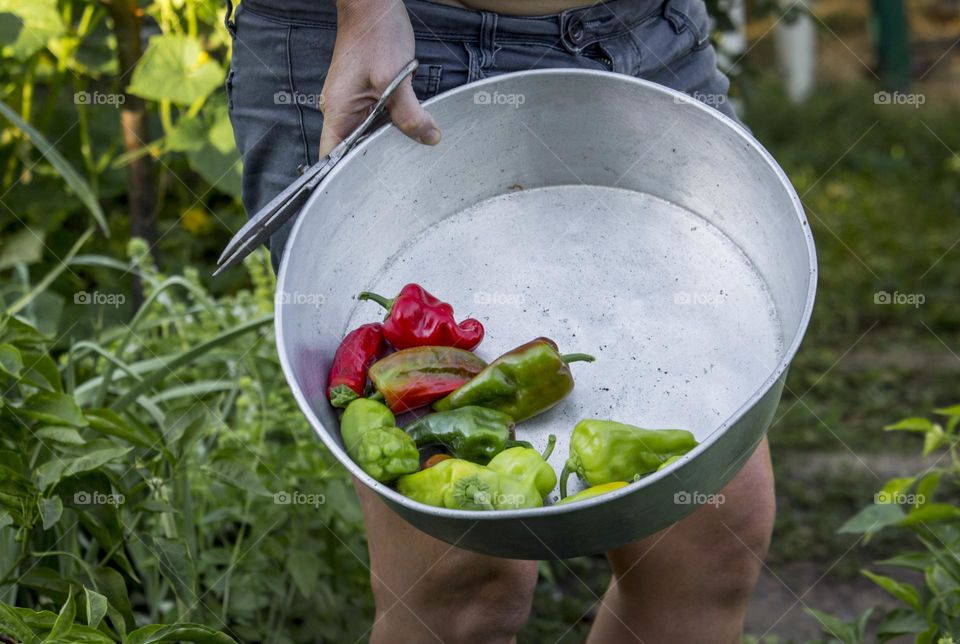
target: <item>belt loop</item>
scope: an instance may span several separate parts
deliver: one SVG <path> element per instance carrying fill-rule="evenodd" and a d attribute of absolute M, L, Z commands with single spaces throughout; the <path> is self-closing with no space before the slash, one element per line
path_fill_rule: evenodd
<path fill-rule="evenodd" d="M 496 68 L 495 57 L 499 47 L 496 42 L 498 19 L 498 14 L 484 11 L 481 15 L 480 50 L 481 57 L 480 66 L 483 70 Z"/>
<path fill-rule="evenodd" d="M 225 26 L 232 36 L 236 36 L 236 27 L 235 22 L 236 21 L 232 20 L 233 14 L 233 4 L 232 0 L 226 0 L 226 7 L 227 7 L 224 19 L 224 24 Z"/>

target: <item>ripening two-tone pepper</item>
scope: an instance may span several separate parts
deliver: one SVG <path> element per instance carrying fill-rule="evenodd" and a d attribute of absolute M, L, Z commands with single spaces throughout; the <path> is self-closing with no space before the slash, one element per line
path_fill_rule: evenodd
<path fill-rule="evenodd" d="M 493 458 L 487 466 L 455 458 L 440 460 L 427 469 L 400 477 L 397 481 L 397 491 L 412 499 L 428 505 L 453 509 L 476 510 L 505 510 L 542 506 L 543 499 L 556 485 L 556 475 L 540 453 L 531 448 L 516 447 L 505 450 Z M 551 437 L 546 456 L 552 449 L 556 437 Z"/>
<path fill-rule="evenodd" d="M 561 474 L 560 481 L 561 497 L 567 497 L 567 479 L 572 472 L 590 486 L 627 481 L 656 470 L 670 459 L 687 453 L 698 444 L 693 434 L 689 431 L 676 429 L 645 429 L 609 420 L 586 419 L 577 423 L 571 436 L 568 459 Z"/>
<path fill-rule="evenodd" d="M 413 440 L 402 430 L 396 427 L 395 417 L 385 405 L 376 401 L 364 398 L 358 398 L 349 403 L 341 419 L 341 436 L 345 449 L 354 462 L 373 478 L 381 482 L 393 481 L 400 476 L 418 471 L 419 466 L 419 452 Z"/>
<path fill-rule="evenodd" d="M 581 353 L 562 355 L 558 352 L 557 345 L 550 339 L 541 337 L 518 347 L 504 354 L 492 362 L 472 379 L 454 392 L 434 403 L 433 408 L 439 412 L 471 405 L 494 409 L 508 414 L 517 422 L 530 418 L 553 407 L 572 391 L 574 383 L 569 363 L 577 361 L 594 361 L 592 356 Z"/>
<path fill-rule="evenodd" d="M 345 336 L 334 355 L 328 378 L 327 396 L 334 407 L 345 407 L 354 399 L 363 396 L 370 365 L 380 358 L 386 350 L 386 344 L 382 332 L 382 325 L 378 323 L 363 324 Z"/>
<path fill-rule="evenodd" d="M 467 406 L 455 410 L 434 413 L 424 416 L 403 428 L 414 440 L 418 447 L 440 444 L 454 457 L 486 465 L 491 459 L 504 450 L 517 444 L 513 438 L 515 423 L 509 415 L 499 411 L 473 406 Z"/>
<path fill-rule="evenodd" d="M 484 331 L 482 324 L 478 320 L 469 318 L 458 324 L 451 306 L 433 296 L 417 284 L 407 284 L 394 299 L 389 299 L 375 293 L 364 291 L 358 295 L 358 300 L 372 300 L 386 308 L 388 313 L 383 329 L 384 336 L 397 349 L 402 349 L 421 346 L 452 346 L 467 350 L 475 348 L 483 339 Z"/>
<path fill-rule="evenodd" d="M 424 346 L 401 350 L 387 356 L 373 364 L 369 369 L 369 376 L 376 389 L 383 397 L 388 407 L 395 413 L 402 413 L 428 405 L 454 391 L 470 380 L 484 369 L 487 363 L 470 351 L 446 346 Z"/>

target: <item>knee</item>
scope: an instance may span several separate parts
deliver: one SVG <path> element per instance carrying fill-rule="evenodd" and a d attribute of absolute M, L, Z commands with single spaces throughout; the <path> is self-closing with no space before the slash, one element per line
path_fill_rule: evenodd
<path fill-rule="evenodd" d="M 537 576 L 536 562 L 494 559 L 482 562 L 472 560 L 468 562 L 440 562 L 419 581 L 399 597 L 383 584 L 373 578 L 372 583 L 378 618 L 386 613 L 399 610 L 412 612 L 439 640 L 463 643 L 490 643 L 511 641 L 524 625 L 530 613 Z"/>

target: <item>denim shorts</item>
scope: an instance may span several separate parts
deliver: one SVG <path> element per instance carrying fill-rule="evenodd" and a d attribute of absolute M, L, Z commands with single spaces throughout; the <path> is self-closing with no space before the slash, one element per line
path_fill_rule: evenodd
<path fill-rule="evenodd" d="M 466 83 L 504 73 L 541 68 L 579 68 L 612 71 L 648 80 L 692 95 L 736 119 L 726 99 L 729 81 L 717 68 L 716 56 L 709 40 L 710 23 L 703 0 L 616 0 L 546 16 L 520 17 L 457 8 L 425 0 L 405 0 L 416 38 L 416 56 L 421 63 L 412 84 L 421 101 Z M 316 163 L 323 117 L 317 106 L 336 37 L 336 12 L 333 0 L 244 0 L 235 13 L 228 10 L 226 24 L 233 37 L 233 55 L 226 83 L 230 115 L 243 165 L 242 200 L 248 215 L 255 213 L 296 178 L 300 165 Z M 270 248 L 276 269 L 292 220 L 271 239 Z"/>

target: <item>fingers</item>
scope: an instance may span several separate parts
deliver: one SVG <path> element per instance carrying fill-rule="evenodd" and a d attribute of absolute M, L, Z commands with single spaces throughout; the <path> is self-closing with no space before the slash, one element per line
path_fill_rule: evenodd
<path fill-rule="evenodd" d="M 324 115 L 323 125 L 321 133 L 319 153 L 321 157 L 327 154 L 348 135 L 356 127 L 362 122 L 364 115 L 346 113 L 324 99 L 321 93 L 321 103 L 320 108 Z"/>
<path fill-rule="evenodd" d="M 440 130 L 431 116 L 420 104 L 412 88 L 411 79 L 407 78 L 395 91 L 388 105 L 388 110 L 393 123 L 407 136 L 421 143 L 428 145 L 435 145 L 439 143 L 441 138 Z"/>
<path fill-rule="evenodd" d="M 421 143 L 429 145 L 437 145 L 441 138 L 440 130 L 431 116 L 420 104 L 412 88 L 411 80 L 407 78 L 395 91 L 388 104 L 387 109 L 392 121 L 404 134 Z M 373 100 L 368 97 L 346 104 L 334 98 L 328 98 L 326 87 L 321 95 L 320 108 L 324 115 L 324 121 L 320 141 L 320 156 L 326 155 L 358 126 L 366 116 L 368 108 L 363 108 L 362 104 Z M 337 92 L 330 92 L 331 96 L 336 96 Z"/>

